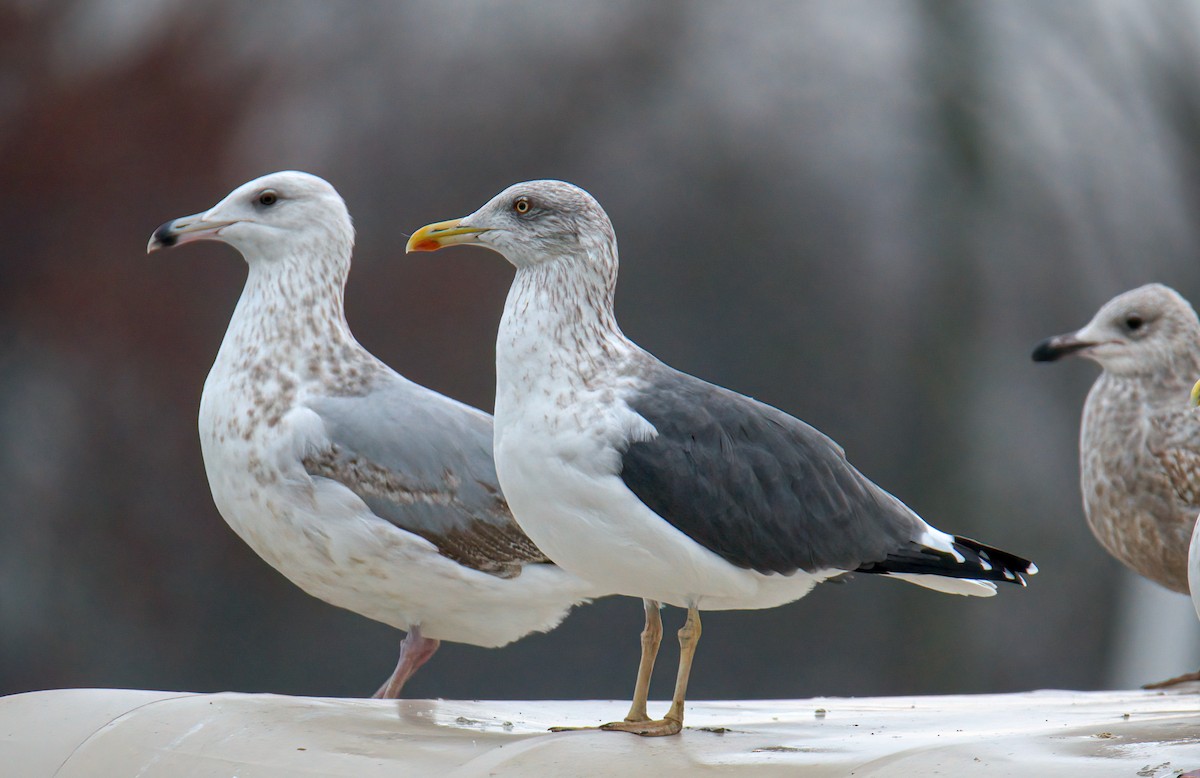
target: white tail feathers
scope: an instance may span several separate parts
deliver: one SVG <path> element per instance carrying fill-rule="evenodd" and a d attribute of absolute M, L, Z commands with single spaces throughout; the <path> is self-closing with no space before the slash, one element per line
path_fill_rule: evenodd
<path fill-rule="evenodd" d="M 900 579 L 930 589 L 945 593 L 969 596 L 989 597 L 996 595 L 996 586 L 993 582 L 988 581 L 960 578 L 950 578 L 936 575 L 905 573 L 889 573 L 883 577 Z"/>

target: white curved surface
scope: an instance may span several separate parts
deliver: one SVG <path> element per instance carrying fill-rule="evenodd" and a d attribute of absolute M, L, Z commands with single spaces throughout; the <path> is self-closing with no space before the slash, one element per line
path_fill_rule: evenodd
<path fill-rule="evenodd" d="M 522 702 L 415 700 L 388 701 L 308 698 L 255 694 L 201 694 L 122 690 L 56 690 L 0 698 L 0 774 L 32 777 L 137 776 L 142 778 L 444 775 L 466 778 L 476 776 L 663 776 L 711 774 L 769 776 L 912 776 L 916 775 L 997 776 L 1083 775 L 1161 778 L 1200 768 L 1200 700 L 1196 685 L 1168 693 L 1043 691 L 1023 694 L 926 697 L 856 698 L 689 703 L 688 728 L 680 737 L 648 739 L 622 733 L 588 731 L 554 734 L 545 731 L 554 724 L 588 725 L 623 716 L 625 702 Z"/>

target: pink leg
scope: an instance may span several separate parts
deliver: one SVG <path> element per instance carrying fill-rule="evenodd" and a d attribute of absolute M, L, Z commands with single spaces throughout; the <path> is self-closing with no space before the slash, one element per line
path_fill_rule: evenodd
<path fill-rule="evenodd" d="M 1148 690 L 1162 689 L 1181 684 L 1200 681 L 1200 671 L 1196 671 L 1162 681 L 1143 685 L 1142 688 Z"/>
<path fill-rule="evenodd" d="M 393 673 L 373 696 L 377 699 L 398 699 L 407 680 L 434 655 L 440 645 L 440 640 L 426 638 L 421 635 L 419 626 L 413 625 L 402 642 L 398 663 Z"/>

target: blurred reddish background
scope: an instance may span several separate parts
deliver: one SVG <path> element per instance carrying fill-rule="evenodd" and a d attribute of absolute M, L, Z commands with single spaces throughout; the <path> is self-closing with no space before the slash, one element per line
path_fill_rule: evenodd
<path fill-rule="evenodd" d="M 1152 279 L 1200 296 L 1197 230 L 1200 11 L 1193 5 L 1114 0 L 1085 4 L 927 2 L 585 3 L 0 0 L 0 693 L 73 685 L 367 695 L 391 668 L 401 634 L 305 596 L 260 560 L 225 527 L 208 494 L 194 427 L 199 394 L 245 274 L 238 255 L 211 243 L 146 258 L 143 246 L 158 223 L 207 208 L 242 181 L 288 167 L 323 175 L 343 192 L 360 233 L 347 310 L 360 341 L 411 379 L 490 409 L 494 333 L 511 270 L 494 256 L 471 250 L 404 258 L 405 233 L 427 222 L 466 214 L 515 180 L 557 176 L 589 188 L 613 216 L 624 253 L 617 310 L 627 334 L 672 364 L 799 414 L 844 444 L 855 464 L 940 527 L 1034 557 L 1043 570 L 1029 589 L 974 602 L 867 579 L 827 587 L 784 609 L 706 616 L 705 637 L 692 697 L 771 697 L 1101 687 L 1194 670 L 1198 629 L 1185 599 L 1138 590 L 1086 531 L 1079 502 L 1075 448 L 1080 406 L 1095 369 L 1079 364 L 1040 368 L 1028 360 L 1034 341 L 1081 325 L 1111 295 Z M 640 604 L 612 598 L 577 612 L 559 630 L 495 651 L 449 645 L 407 688 L 411 696 L 625 698 L 637 658 Z M 1175 652 L 1130 681 L 1128 663 L 1166 641 Z M 1166 622 L 1151 630 L 1123 628 L 1131 614 L 1163 612 Z"/>

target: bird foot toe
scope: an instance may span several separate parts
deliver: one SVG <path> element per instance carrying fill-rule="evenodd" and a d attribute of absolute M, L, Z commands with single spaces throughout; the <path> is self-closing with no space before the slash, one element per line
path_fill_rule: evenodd
<path fill-rule="evenodd" d="M 627 721 L 614 722 L 600 726 L 600 730 L 626 732 L 648 737 L 677 735 L 682 729 L 682 721 L 671 718 L 665 718 L 660 720 Z"/>
<path fill-rule="evenodd" d="M 1200 681 L 1200 671 L 1196 671 L 1158 682 L 1143 685 L 1142 688 L 1146 690 L 1151 690 L 1167 688 L 1178 685 L 1191 682 Z"/>

